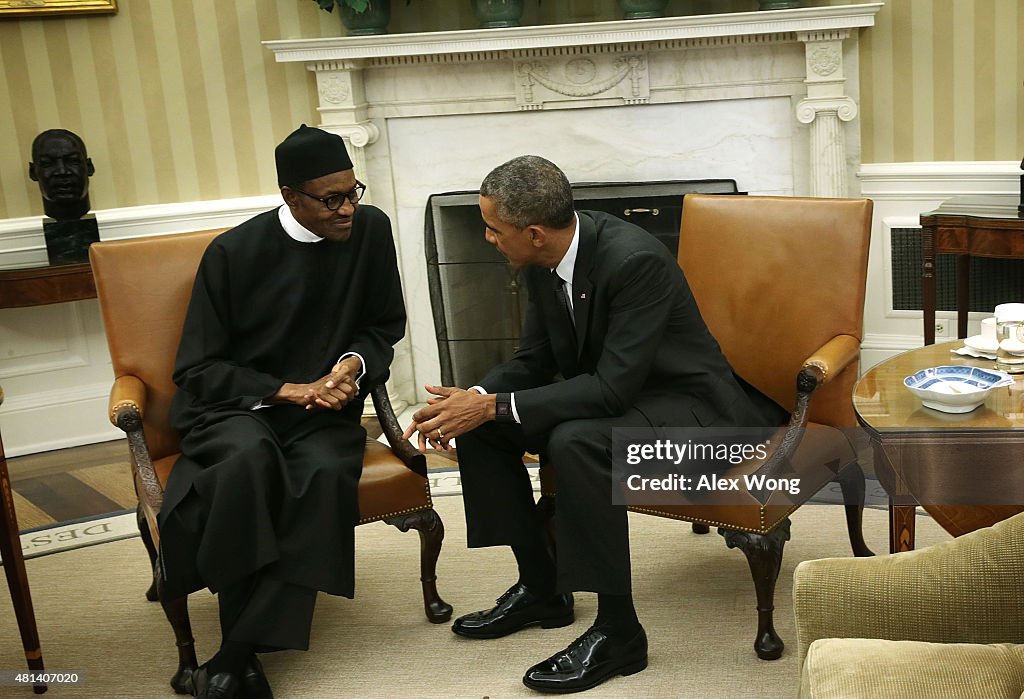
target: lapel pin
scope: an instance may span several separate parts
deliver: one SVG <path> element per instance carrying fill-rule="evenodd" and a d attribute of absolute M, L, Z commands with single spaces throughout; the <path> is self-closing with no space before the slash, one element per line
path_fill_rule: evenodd
<path fill-rule="evenodd" d="M 580 298 L 581 300 L 585 300 L 586 298 L 586 294 L 585 292 L 580 294 Z"/>

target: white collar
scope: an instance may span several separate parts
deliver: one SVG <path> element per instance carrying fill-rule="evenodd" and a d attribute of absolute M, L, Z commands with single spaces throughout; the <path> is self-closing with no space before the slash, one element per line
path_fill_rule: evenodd
<path fill-rule="evenodd" d="M 285 232 L 293 239 L 299 242 L 306 243 L 317 243 L 324 239 L 306 228 L 295 219 L 288 206 L 285 204 L 278 209 L 280 223 Z"/>
<path fill-rule="evenodd" d="M 571 285 L 573 280 L 573 274 L 578 251 L 580 225 L 578 215 L 574 211 L 574 231 L 571 243 L 563 257 L 554 270 L 562 280 Z"/>

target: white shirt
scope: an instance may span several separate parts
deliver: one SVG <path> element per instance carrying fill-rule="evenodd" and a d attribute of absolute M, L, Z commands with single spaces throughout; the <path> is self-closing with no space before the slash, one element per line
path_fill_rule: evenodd
<path fill-rule="evenodd" d="M 573 301 L 572 284 L 574 270 L 578 251 L 579 241 L 579 222 L 578 215 L 574 214 L 575 220 L 575 228 L 572 240 L 569 247 L 561 260 L 553 271 L 564 281 L 564 290 L 567 296 L 570 308 L 574 309 Z"/>

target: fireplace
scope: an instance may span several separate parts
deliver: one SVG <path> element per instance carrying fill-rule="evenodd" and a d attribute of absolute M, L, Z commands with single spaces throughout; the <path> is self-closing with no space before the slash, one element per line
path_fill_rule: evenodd
<path fill-rule="evenodd" d="M 767 195 L 848 196 L 860 158 L 858 99 L 858 28 L 872 25 L 881 2 L 727 14 L 367 37 L 279 40 L 265 43 L 279 62 L 302 62 L 315 76 L 320 126 L 346 137 L 359 177 L 369 184 L 368 200 L 392 215 L 409 318 L 409 337 L 397 346 L 392 369 L 392 396 L 420 403 L 428 397 L 422 384 L 460 378 L 439 353 L 438 330 L 451 341 L 455 318 L 434 314 L 430 299 L 430 276 L 441 274 L 425 245 L 423 203 L 436 192 L 472 192 L 491 169 L 515 156 L 535 153 L 557 163 L 573 182 L 667 182 L 702 178 L 735 179 L 740 190 Z M 510 321 L 511 330 L 495 329 L 485 340 L 498 346 L 483 364 L 510 352 L 518 325 Z M 467 225 L 482 239 L 473 198 L 450 209 L 467 206 Z"/>
<path fill-rule="evenodd" d="M 424 242 L 430 299 L 436 336 L 441 378 L 444 385 L 469 386 L 480 380 L 490 367 L 510 358 L 516 349 L 527 303 L 526 288 L 520 282 L 518 274 L 484 237 L 476 191 L 432 195 L 428 200 Z M 683 195 L 692 192 L 727 194 L 739 193 L 735 180 L 694 180 L 665 182 L 576 184 L 572 187 L 577 209 L 602 211 L 635 223 L 656 237 L 674 254 L 677 249 Z"/>

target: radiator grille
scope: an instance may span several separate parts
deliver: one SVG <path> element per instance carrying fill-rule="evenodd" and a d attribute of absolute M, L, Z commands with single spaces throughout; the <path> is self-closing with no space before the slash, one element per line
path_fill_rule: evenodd
<path fill-rule="evenodd" d="M 990 313 L 998 303 L 1024 301 L 1024 260 L 1012 260 L 972 257 L 970 261 L 970 281 L 969 310 Z M 896 228 L 891 230 L 893 310 L 921 310 L 923 306 L 921 277 L 922 261 L 921 230 L 917 228 Z M 936 285 L 936 309 L 942 311 L 956 311 L 956 256 L 949 254 L 937 254 L 935 275 Z"/>

